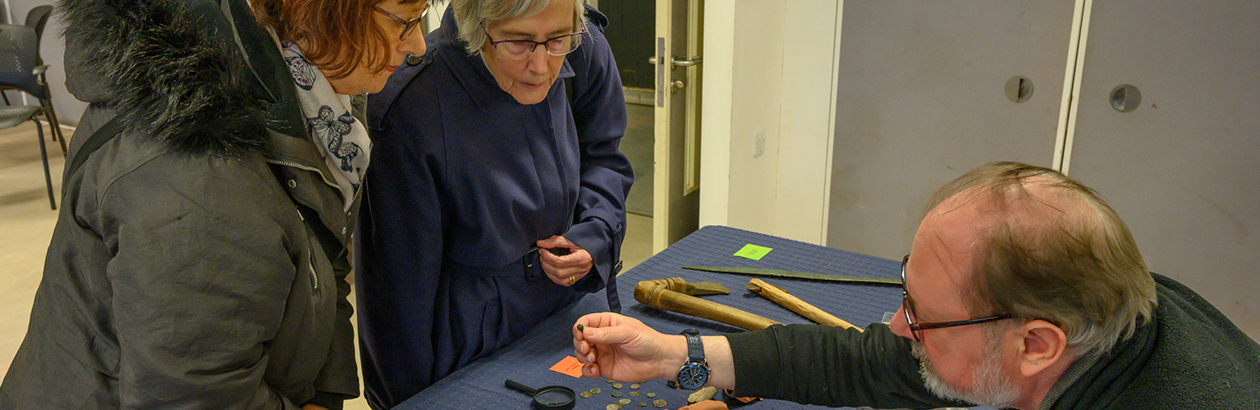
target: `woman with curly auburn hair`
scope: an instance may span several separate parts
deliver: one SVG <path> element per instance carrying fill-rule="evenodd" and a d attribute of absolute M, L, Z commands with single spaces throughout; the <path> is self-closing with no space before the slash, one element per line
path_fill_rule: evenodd
<path fill-rule="evenodd" d="M 341 409 L 343 400 L 359 395 L 350 315 L 347 246 L 356 216 L 371 146 L 363 125 L 350 114 L 349 95 L 377 92 L 408 55 L 423 55 L 426 47 L 418 24 L 428 8 L 427 0 L 62 0 L 58 8 L 65 22 L 67 87 L 77 98 L 90 104 L 79 124 L 69 155 L 63 202 L 24 341 L 0 388 L 0 409 L 49 408 Z"/>

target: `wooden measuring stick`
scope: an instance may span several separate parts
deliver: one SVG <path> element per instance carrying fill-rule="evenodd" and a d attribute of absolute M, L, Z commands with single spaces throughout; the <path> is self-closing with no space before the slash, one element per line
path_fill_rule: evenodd
<path fill-rule="evenodd" d="M 788 293 L 782 289 L 755 278 L 750 280 L 746 288 L 757 293 L 766 298 L 803 316 L 820 324 L 831 326 L 839 326 L 845 328 L 856 328 L 859 332 L 863 330 L 820 309 Z"/>

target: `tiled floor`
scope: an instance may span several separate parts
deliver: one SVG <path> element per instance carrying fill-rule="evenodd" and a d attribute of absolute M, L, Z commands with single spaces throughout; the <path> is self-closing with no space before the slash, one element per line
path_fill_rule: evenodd
<path fill-rule="evenodd" d="M 6 373 L 26 331 L 35 291 L 40 280 L 46 252 L 57 217 L 57 211 L 50 210 L 45 185 L 39 150 L 33 123 L 0 131 L 0 274 L 4 275 L 0 283 L 0 295 L 4 296 L 0 308 L 0 379 Z M 652 218 L 631 214 L 629 219 L 622 253 L 626 271 L 651 256 Z M 60 207 L 60 182 L 64 160 L 59 147 L 49 140 L 51 174 Z M 346 410 L 368 409 L 361 398 L 347 403 Z M 71 130 L 65 130 L 67 137 L 71 135 Z"/>

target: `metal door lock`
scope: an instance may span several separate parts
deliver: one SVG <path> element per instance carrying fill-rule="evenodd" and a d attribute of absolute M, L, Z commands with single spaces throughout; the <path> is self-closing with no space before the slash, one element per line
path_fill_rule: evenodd
<path fill-rule="evenodd" d="M 1113 108 L 1120 112 L 1125 113 L 1131 112 L 1137 109 L 1141 102 L 1141 92 L 1135 87 L 1128 84 L 1122 84 L 1113 89 L 1110 94 L 1110 103 Z"/>
<path fill-rule="evenodd" d="M 1008 99 L 1016 103 L 1021 103 L 1030 99 L 1034 90 L 1033 83 L 1028 78 L 1021 76 L 1016 76 L 1009 79 L 1005 85 L 1005 93 Z"/>

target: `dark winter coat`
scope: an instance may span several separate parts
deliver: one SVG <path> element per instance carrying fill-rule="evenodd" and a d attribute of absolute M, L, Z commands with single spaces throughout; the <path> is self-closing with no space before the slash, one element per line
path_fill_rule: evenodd
<path fill-rule="evenodd" d="M 256 23 L 245 0 L 165 0 L 112 1 L 64 0 L 58 7 L 66 23 L 68 89 L 89 105 L 74 135 L 69 158 L 80 156 L 84 140 L 106 121 L 118 116 L 125 131 L 90 155 L 80 171 L 66 177 L 64 198 L 25 338 L 0 388 L 0 408 L 95 409 L 123 408 L 278 409 L 314 402 L 339 408 L 342 399 L 358 395 L 351 326 L 346 245 L 355 215 L 343 211 L 344 201 L 305 127 L 291 78 L 274 41 Z"/>
<path fill-rule="evenodd" d="M 427 36 L 428 52 L 421 64 L 398 69 L 381 93 L 370 96 L 368 113 L 374 144 L 355 255 L 365 398 L 376 408 L 390 408 L 452 372 L 511 343 L 554 312 L 589 292 L 606 291 L 616 309 L 615 277 L 626 220 L 624 202 L 634 176 L 628 160 L 617 149 L 627 121 L 618 69 L 602 31 L 609 21 L 597 11 L 588 8 L 588 34 L 579 48 L 567 56 L 546 100 L 524 106 L 499 87 L 479 55 L 469 55 L 457 37 L 453 12 L 448 11 L 440 28 Z M 594 268 L 570 288 L 556 285 L 543 273 L 534 244 L 560 234 L 591 254 Z M 572 86 L 572 107 L 565 88 Z"/>

